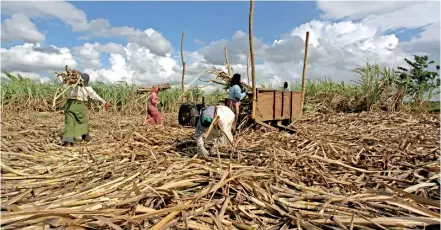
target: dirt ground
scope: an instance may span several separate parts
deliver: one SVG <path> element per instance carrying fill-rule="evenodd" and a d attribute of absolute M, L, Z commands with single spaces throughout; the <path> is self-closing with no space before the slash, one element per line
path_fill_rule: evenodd
<path fill-rule="evenodd" d="M 57 145 L 62 135 L 64 118 L 61 113 L 40 113 L 2 114 L 2 183 L 2 229 L 72 226 L 80 228 L 115 228 L 121 226 L 137 229 L 150 229 L 153 225 L 173 228 L 208 229 L 213 226 L 218 229 L 231 229 L 249 227 L 269 229 L 291 228 L 298 225 L 313 229 L 328 226 L 355 225 L 362 226 L 376 225 L 413 227 L 439 223 L 439 207 L 429 201 L 439 200 L 439 175 L 440 135 L 439 114 L 423 115 L 376 113 L 346 114 L 314 114 L 306 116 L 295 124 L 296 134 L 268 131 L 263 128 L 249 129 L 235 136 L 234 146 L 218 147 L 216 155 L 207 160 L 196 157 L 196 148 L 185 141 L 191 140 L 195 129 L 179 127 L 176 114 L 167 114 L 165 126 L 154 127 L 142 126 L 144 116 L 123 116 L 103 112 L 90 116 L 92 142 L 66 148 Z M 403 190 L 424 199 L 424 202 L 407 197 Z M 353 195 L 352 201 L 344 199 Z M 168 214 L 172 218 L 163 220 Z"/>

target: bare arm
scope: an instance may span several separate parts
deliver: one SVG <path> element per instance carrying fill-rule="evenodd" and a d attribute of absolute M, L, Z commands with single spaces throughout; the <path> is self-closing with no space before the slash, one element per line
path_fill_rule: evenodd
<path fill-rule="evenodd" d="M 205 158 L 206 157 L 208 156 L 208 152 L 205 147 L 204 144 L 203 135 L 205 131 L 205 129 L 198 121 L 197 127 L 196 125 L 195 137 L 197 145 L 197 146 Z"/>

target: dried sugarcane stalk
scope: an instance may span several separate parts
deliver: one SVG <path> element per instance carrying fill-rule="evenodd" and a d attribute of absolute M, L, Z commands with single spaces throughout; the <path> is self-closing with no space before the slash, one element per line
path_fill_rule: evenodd
<path fill-rule="evenodd" d="M 249 37 L 250 55 L 251 65 L 252 85 L 252 99 L 253 97 L 252 104 L 252 116 L 253 120 L 255 118 L 256 106 L 257 105 L 256 98 L 256 88 L 255 69 L 254 55 L 253 44 L 253 22 L 254 4 L 254 0 L 250 0 L 250 4 L 249 23 Z"/>
<path fill-rule="evenodd" d="M 34 229 L 48 223 L 55 228 L 61 224 L 67 228 L 72 228 L 79 224 L 95 228 L 133 229 L 174 227 L 185 230 L 184 222 L 190 228 L 204 229 L 217 228 L 252 228 L 256 226 L 313 229 L 327 227 L 366 228 L 399 228 L 420 229 L 439 224 L 439 173 L 439 116 L 396 113 L 371 112 L 360 114 L 309 114 L 299 120 L 298 134 L 289 136 L 276 131 L 248 130 L 238 136 L 234 148 L 219 146 L 217 158 L 191 158 L 198 153 L 191 140 L 195 129 L 180 127 L 170 122 L 177 114 L 164 114 L 167 123 L 163 126 L 139 127 L 139 115 L 117 117 L 113 114 L 92 114 L 91 124 L 96 132 L 102 131 L 103 135 L 97 135 L 92 142 L 67 149 L 53 144 L 54 131 L 60 129 L 61 115 L 53 113 L 41 118 L 29 113 L 2 113 L 1 149 L 2 165 L 1 177 L 2 229 Z M 399 148 L 403 139 L 411 140 L 418 139 L 405 148 Z M 386 152 L 388 156 L 388 170 L 383 169 L 383 157 Z M 187 205 L 189 199 L 195 202 Z"/>
<path fill-rule="evenodd" d="M 247 55 L 247 81 L 248 79 L 247 83 L 249 86 L 250 82 L 250 75 L 249 71 L 250 57 L 248 53 Z"/>
<path fill-rule="evenodd" d="M 184 42 L 184 32 L 182 32 L 181 46 L 180 49 L 181 54 L 182 72 L 181 86 L 182 102 L 186 102 L 185 91 L 184 84 L 185 72 L 186 64 L 184 60 L 183 48 Z"/>
<path fill-rule="evenodd" d="M 228 74 L 228 76 L 232 77 L 230 76 L 232 76 L 232 72 L 231 67 L 229 63 L 228 54 L 227 48 L 225 46 L 224 51 L 226 63 L 225 64 L 227 68 Z"/>
<path fill-rule="evenodd" d="M 306 86 L 306 79 L 307 61 L 308 54 L 309 38 L 309 31 L 306 32 L 305 46 L 304 61 L 303 65 L 302 78 L 302 101 L 301 103 L 302 107 L 302 111 L 303 109 L 304 101 Z"/>

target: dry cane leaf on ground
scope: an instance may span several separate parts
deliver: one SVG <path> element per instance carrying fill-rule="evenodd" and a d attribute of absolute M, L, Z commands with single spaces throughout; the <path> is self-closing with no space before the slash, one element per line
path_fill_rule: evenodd
<path fill-rule="evenodd" d="M 417 228 L 439 224 L 439 177 L 439 137 L 440 129 L 438 116 L 376 113 L 346 114 L 315 114 L 306 116 L 296 123 L 297 133 L 293 135 L 261 129 L 247 131 L 236 136 L 234 146 L 219 147 L 219 153 L 207 160 L 193 158 L 197 151 L 189 145 L 194 129 L 178 127 L 175 114 L 167 114 L 165 126 L 151 127 L 142 126 L 143 116 L 123 116 L 116 114 L 96 114 L 91 117 L 92 143 L 79 143 L 70 149 L 56 146 L 63 131 L 63 116 L 55 113 L 48 116 L 33 114 L 2 114 L 1 229 L 36 229 L 69 227 L 73 229 L 318 229 L 386 229 L 394 227 Z"/>

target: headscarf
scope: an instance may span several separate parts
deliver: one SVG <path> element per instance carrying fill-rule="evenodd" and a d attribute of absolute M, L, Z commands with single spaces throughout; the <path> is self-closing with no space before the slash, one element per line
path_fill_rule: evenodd
<path fill-rule="evenodd" d="M 158 93 L 159 92 L 159 88 L 156 84 L 153 88 L 153 92 L 155 93 Z"/>
<path fill-rule="evenodd" d="M 204 116 L 206 117 L 202 117 L 201 120 L 201 124 L 205 127 L 211 126 L 209 125 L 212 123 L 213 119 L 212 117 Z"/>
<path fill-rule="evenodd" d="M 81 77 L 83 80 L 83 84 L 84 86 L 88 86 L 89 80 L 90 78 L 88 74 L 84 73 L 83 74 L 82 72 Z"/>

